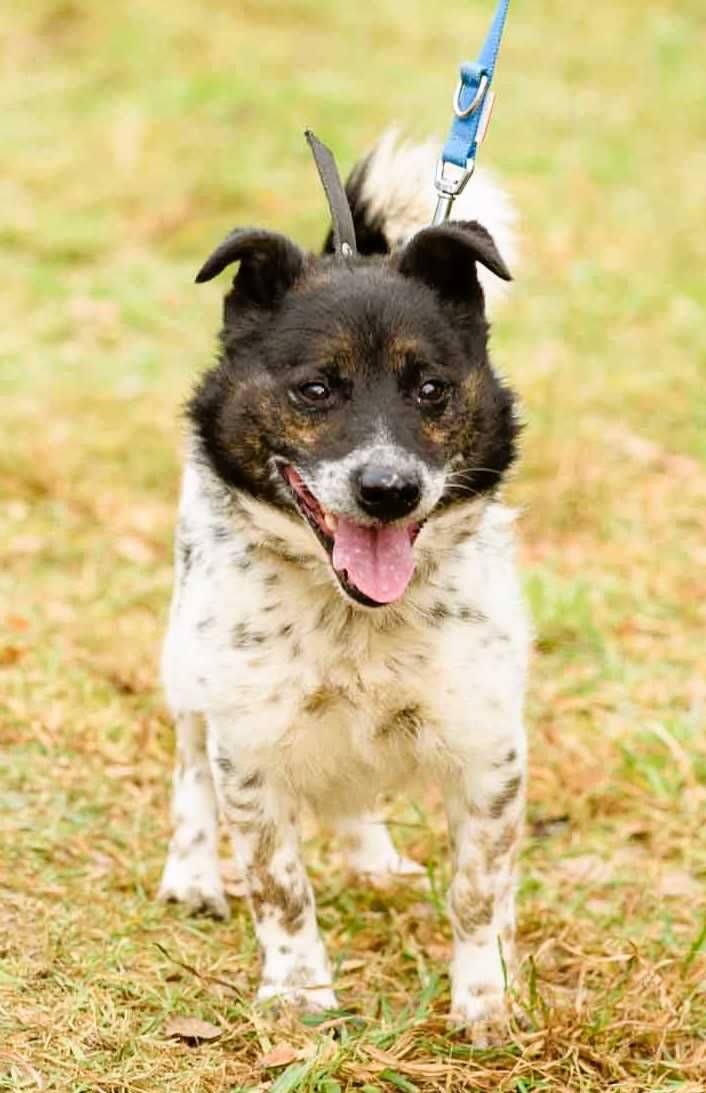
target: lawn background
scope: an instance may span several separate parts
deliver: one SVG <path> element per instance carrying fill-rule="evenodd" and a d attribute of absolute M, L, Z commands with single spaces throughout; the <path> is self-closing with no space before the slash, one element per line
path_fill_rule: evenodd
<path fill-rule="evenodd" d="M 324 835 L 307 843 L 320 914 L 346 1010 L 330 1028 L 273 1022 L 250 1009 L 258 959 L 245 909 L 234 900 L 231 924 L 194 919 L 153 902 L 168 835 L 168 783 L 172 736 L 158 688 L 156 664 L 170 585 L 172 520 L 179 476 L 179 409 L 197 373 L 211 360 L 223 286 L 191 283 L 201 260 L 234 224 L 259 223 L 316 247 L 325 228 L 323 202 L 301 131 L 312 125 L 347 169 L 392 121 L 414 136 L 444 133 L 457 62 L 476 51 L 490 16 L 490 1 L 340 3 L 272 0 L 4 0 L 1 36 L 0 329 L 0 1089 L 91 1091 L 349 1090 L 704 1090 L 706 1080 L 704 627 L 706 622 L 706 383 L 704 19 L 702 2 L 514 0 L 498 75 L 499 100 L 482 160 L 501 172 L 521 211 L 523 250 L 512 297 L 494 329 L 495 358 L 522 395 L 527 423 L 523 462 L 507 493 L 521 508 L 522 562 L 538 635 L 528 712 L 531 740 L 530 819 L 520 895 L 521 1004 L 529 1024 L 507 1048 L 481 1054 L 446 1034 L 448 929 L 441 909 L 446 875 L 443 827 L 434 801 L 394 805 L 397 841 L 430 865 L 432 892 L 372 893 L 345 876 Z M 217 1041 L 193 1045 L 167 1036 L 165 1024 L 174 1015 L 201 1017 L 223 1028 Z"/>

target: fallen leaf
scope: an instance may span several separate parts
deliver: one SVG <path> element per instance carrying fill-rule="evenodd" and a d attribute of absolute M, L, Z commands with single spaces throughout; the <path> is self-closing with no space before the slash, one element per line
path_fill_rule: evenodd
<path fill-rule="evenodd" d="M 5 667 L 14 665 L 21 657 L 25 651 L 23 648 L 16 646 L 9 645 L 0 650 L 0 665 Z"/>
<path fill-rule="evenodd" d="M 187 1041 L 209 1041 L 218 1038 L 223 1030 L 213 1024 L 197 1018 L 176 1016 L 171 1018 L 165 1023 L 164 1031 L 167 1036 L 174 1036 Z"/>
<path fill-rule="evenodd" d="M 266 1069 L 284 1066 L 296 1060 L 299 1056 L 298 1050 L 288 1043 L 281 1043 L 259 1058 L 258 1064 L 261 1068 Z"/>

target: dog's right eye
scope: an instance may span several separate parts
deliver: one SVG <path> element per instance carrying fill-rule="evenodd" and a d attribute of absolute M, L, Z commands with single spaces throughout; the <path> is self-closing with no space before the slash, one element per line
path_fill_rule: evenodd
<path fill-rule="evenodd" d="M 296 390 L 300 398 L 305 401 L 314 404 L 320 404 L 329 400 L 331 396 L 331 390 L 323 381 L 311 381 L 300 385 Z"/>

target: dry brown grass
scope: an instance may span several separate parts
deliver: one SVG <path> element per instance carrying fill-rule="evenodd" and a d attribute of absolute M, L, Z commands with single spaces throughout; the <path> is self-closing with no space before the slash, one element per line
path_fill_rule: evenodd
<path fill-rule="evenodd" d="M 532 746 L 529 825 L 520 898 L 521 975 L 516 1002 L 521 1018 L 508 1047 L 480 1053 L 445 1027 L 449 934 L 443 910 L 446 844 L 436 801 L 392 805 L 396 839 L 429 866 L 433 892 L 373 892 L 346 879 L 325 835 L 311 834 L 308 855 L 343 1008 L 317 1025 L 292 1018 L 278 1024 L 250 1007 L 258 960 L 247 915 L 235 900 L 228 926 L 188 917 L 153 902 L 168 833 L 168 781 L 172 741 L 157 685 L 156 662 L 170 582 L 170 537 L 178 470 L 178 405 L 210 351 L 219 291 L 195 290 L 189 281 L 205 252 L 235 221 L 261 221 L 315 243 L 323 216 L 300 131 L 310 122 L 350 161 L 390 119 L 415 119 L 421 131 L 446 122 L 447 96 L 461 36 L 473 50 L 488 10 L 454 0 L 440 9 L 385 0 L 369 12 L 320 3 L 160 3 L 15 2 L 3 45 L 6 110 L 0 121 L 9 169 L 3 179 L 2 446 L 0 453 L 0 829 L 0 1089 L 87 1091 L 307 1090 L 702 1091 L 706 1086 L 704 626 L 706 622 L 706 474 L 704 432 L 703 155 L 696 3 L 598 3 L 587 13 L 549 4 L 517 5 L 503 62 L 501 98 L 485 156 L 503 170 L 523 212 L 526 260 L 496 335 L 497 356 L 523 394 L 528 416 L 524 463 L 509 492 L 522 507 L 523 560 L 538 636 L 528 714 Z M 191 1042 L 168 1035 L 174 1016 L 205 1019 L 221 1031 L 216 1039 Z"/>

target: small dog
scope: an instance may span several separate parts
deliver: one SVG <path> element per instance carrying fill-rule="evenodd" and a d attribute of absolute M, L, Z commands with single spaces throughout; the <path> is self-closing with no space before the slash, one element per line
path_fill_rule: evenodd
<path fill-rule="evenodd" d="M 423 875 L 420 865 L 400 857 L 375 809 L 380 795 L 420 777 L 438 780 L 445 800 L 453 859 L 448 905 L 453 929 L 452 1016 L 465 1023 L 496 1020 L 503 1014 L 505 970 L 511 966 L 514 930 L 514 862 L 522 824 L 526 749 L 522 713 L 529 635 L 513 560 L 511 516 L 496 500 L 497 489 L 515 457 L 518 428 L 514 398 L 489 363 L 485 296 L 511 277 L 499 250 L 513 253 L 512 208 L 501 190 L 480 170 L 460 201 L 463 219 L 430 229 L 434 149 L 402 146 L 389 134 L 356 169 L 346 185 L 361 254 L 348 262 L 306 254 L 284 236 L 263 230 L 237 229 L 208 258 L 196 280 L 208 281 L 232 263 L 241 263 L 225 302 L 219 361 L 203 377 L 188 407 L 189 437 L 177 536 L 175 588 L 163 658 L 163 677 L 177 732 L 172 839 L 159 895 L 224 918 L 228 912 L 218 860 L 218 814 L 233 838 L 264 960 L 258 999 L 281 998 L 311 1007 L 336 1006 L 330 966 L 318 931 L 313 893 L 302 860 L 297 829 L 303 804 L 309 805 L 345 839 L 350 867 L 367 876 Z"/>

